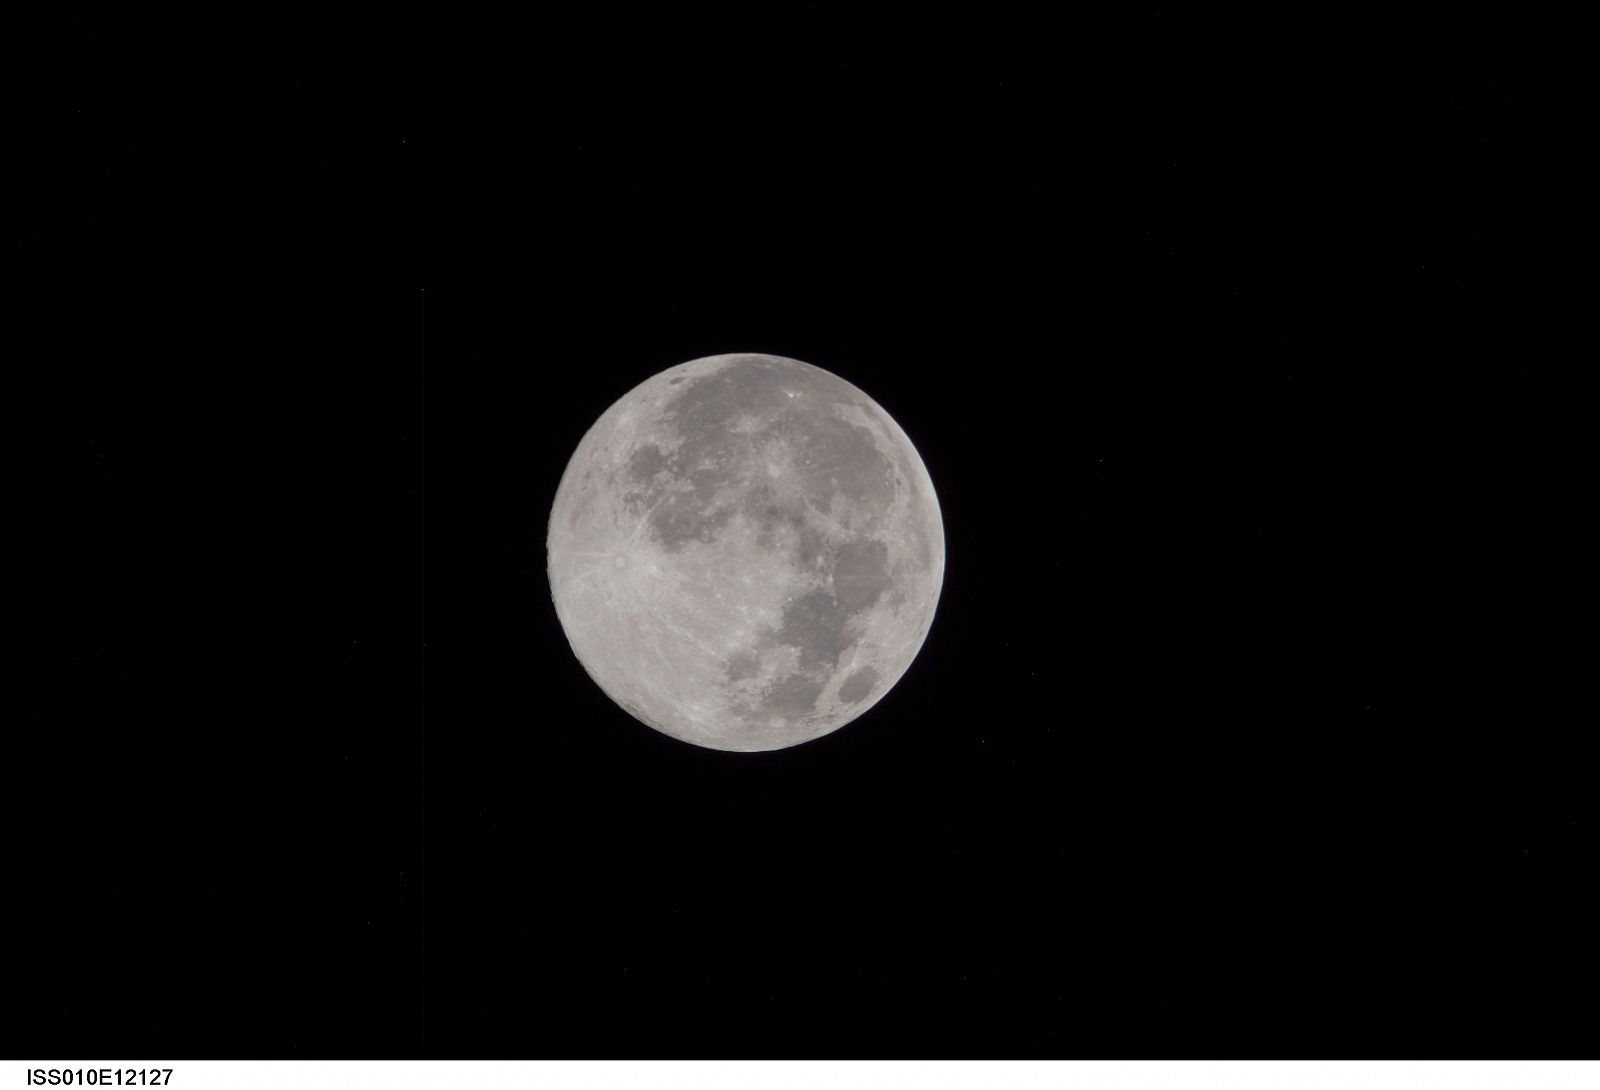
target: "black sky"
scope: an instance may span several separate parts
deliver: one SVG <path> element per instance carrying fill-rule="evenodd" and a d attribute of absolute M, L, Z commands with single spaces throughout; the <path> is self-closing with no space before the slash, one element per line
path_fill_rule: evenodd
<path fill-rule="evenodd" d="M 13 1053 L 282 1056 L 1581 1055 L 1594 965 L 1594 817 L 1577 672 L 1573 445 L 1577 363 L 1559 323 L 1581 307 L 1572 272 L 1588 213 L 1576 172 L 1575 30 L 1537 4 L 1503 22 L 1301 20 L 1135 8 L 1098 18 L 923 6 L 756 6 L 731 17 L 636 11 L 185 14 L 153 4 L 103 22 L 59 12 L 19 20 L 39 68 L 17 100 L 12 317 L 15 584 L 8 940 L 0 971 L 26 999 Z M 943 600 L 926 649 L 892 694 L 860 721 L 814 744 L 760 757 L 701 751 L 653 733 L 610 705 L 567 650 L 544 583 L 544 522 L 567 456 L 598 413 L 650 373 L 701 355 L 744 349 L 798 357 L 870 392 L 914 438 L 941 496 L 949 554 Z"/>

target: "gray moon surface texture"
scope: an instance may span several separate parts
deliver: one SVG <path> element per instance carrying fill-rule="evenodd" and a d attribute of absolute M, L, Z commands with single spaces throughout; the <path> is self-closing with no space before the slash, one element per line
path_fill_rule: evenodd
<path fill-rule="evenodd" d="M 683 741 L 718 750 L 759 751 L 787 748 L 830 733 L 873 707 L 904 674 L 927 638 L 941 588 L 946 555 L 939 506 L 927 469 L 902 428 L 864 392 L 828 371 L 796 360 L 762 354 L 731 354 L 693 360 L 652 376 L 613 404 L 582 438 L 560 482 L 548 526 L 548 573 L 557 614 L 577 658 L 606 695 L 641 722 Z"/>

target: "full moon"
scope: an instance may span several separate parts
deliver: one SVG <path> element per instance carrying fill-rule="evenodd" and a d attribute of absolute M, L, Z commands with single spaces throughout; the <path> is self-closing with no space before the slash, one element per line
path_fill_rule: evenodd
<path fill-rule="evenodd" d="M 611 700 L 646 725 L 686 742 L 718 750 L 761 751 L 790 747 L 830 733 L 873 707 L 904 674 L 928 635 L 942 584 L 945 545 L 938 502 L 926 468 L 905 432 L 866 393 L 826 370 L 792 359 L 760 354 L 732 354 L 692 360 L 652 376 L 613 404 L 584 435 L 560 480 L 548 527 L 548 573 L 557 615 L 580 663 Z"/>

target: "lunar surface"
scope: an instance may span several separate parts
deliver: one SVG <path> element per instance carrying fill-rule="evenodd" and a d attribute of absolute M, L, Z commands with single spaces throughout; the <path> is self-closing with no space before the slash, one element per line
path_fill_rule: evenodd
<path fill-rule="evenodd" d="M 863 391 L 825 370 L 792 359 L 743 353 L 698 359 L 658 373 L 622 397 L 588 430 L 568 464 L 551 511 L 548 535 L 549 576 L 557 614 L 578 659 L 604 692 L 642 723 L 687 742 L 719 750 L 762 751 L 797 745 L 833 731 L 871 708 L 902 677 L 927 637 L 943 580 L 944 542 L 938 503 L 927 470 L 902 429 Z"/>

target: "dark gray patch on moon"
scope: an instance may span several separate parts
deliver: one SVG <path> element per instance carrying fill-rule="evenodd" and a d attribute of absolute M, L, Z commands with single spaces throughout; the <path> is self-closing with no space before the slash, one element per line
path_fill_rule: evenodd
<path fill-rule="evenodd" d="M 846 703 L 856 703 L 869 695 L 878 678 L 878 671 L 873 666 L 863 666 L 852 673 L 839 688 L 839 699 Z"/>
<path fill-rule="evenodd" d="M 639 488 L 625 497 L 629 511 L 647 519 L 652 538 L 667 552 L 677 552 L 693 541 L 708 543 L 740 512 L 755 527 L 758 545 L 770 548 L 784 533 L 798 570 L 831 569 L 831 587 L 808 591 L 786 605 L 779 626 L 762 640 L 761 647 L 781 646 L 797 650 L 799 672 L 774 682 L 761 698 L 763 710 L 791 715 L 810 712 L 827 683 L 827 673 L 854 643 L 847 626 L 852 615 L 875 604 L 891 584 L 886 543 L 862 537 L 831 548 L 812 511 L 831 515 L 836 495 L 857 506 L 869 526 L 889 507 L 895 492 L 895 465 L 879 448 L 872 431 L 836 415 L 833 405 L 860 403 L 847 384 L 825 373 L 759 358 L 688 381 L 663 407 L 660 418 L 679 440 L 669 456 L 655 443 L 640 444 L 628 461 L 628 476 Z M 731 657 L 724 666 L 730 683 L 749 680 L 760 674 L 759 656 L 746 650 Z M 770 481 L 761 478 L 768 451 L 786 460 L 798 479 Z"/>
<path fill-rule="evenodd" d="M 726 667 L 726 674 L 730 681 L 742 681 L 755 677 L 759 670 L 759 659 L 755 654 L 749 651 L 740 651 L 731 656 L 728 660 Z"/>
<path fill-rule="evenodd" d="M 784 377 L 770 361 L 755 360 L 744 366 L 729 368 L 698 378 L 665 405 L 663 414 L 689 442 L 689 447 L 704 449 L 725 439 L 724 428 L 741 412 L 773 404 L 783 396 Z"/>
<path fill-rule="evenodd" d="M 667 460 L 655 444 L 647 444 L 638 448 L 630 459 L 629 474 L 635 481 L 646 482 L 667 465 Z"/>
<path fill-rule="evenodd" d="M 887 544 L 879 540 L 859 540 L 845 543 L 838 549 L 833 568 L 833 588 L 840 604 L 845 611 L 853 613 L 874 604 L 889 584 Z"/>
<path fill-rule="evenodd" d="M 675 470 L 673 479 L 653 484 L 637 500 L 634 513 L 647 512 L 653 536 L 666 551 L 677 551 L 690 541 L 709 543 L 715 539 L 716 533 L 730 521 L 735 513 L 732 507 L 713 508 L 712 503 L 726 475 L 709 466 L 700 466 L 687 475 L 687 488 L 678 467 L 682 450 L 666 463 Z"/>
<path fill-rule="evenodd" d="M 730 521 L 734 513 L 731 507 L 706 512 L 703 503 L 697 502 L 693 493 L 673 493 L 649 516 L 655 538 L 668 552 L 678 550 L 692 540 L 708 544 L 715 540 L 717 532 Z"/>
<path fill-rule="evenodd" d="M 764 692 L 761 703 L 762 709 L 769 713 L 793 718 L 807 715 L 814 711 L 816 702 L 824 687 L 822 681 L 802 673 L 788 675 L 772 683 Z"/>
<path fill-rule="evenodd" d="M 801 463 L 804 473 L 803 481 L 807 497 L 818 510 L 828 512 L 834 494 L 838 493 L 870 509 L 886 508 L 893 498 L 893 472 L 889 462 L 879 450 L 874 437 L 868 429 L 848 422 L 829 412 L 806 417 L 797 427 L 803 428 Z"/>
<path fill-rule="evenodd" d="M 802 668 L 809 669 L 834 665 L 851 642 L 846 639 L 845 626 L 849 616 L 834 593 L 824 590 L 812 590 L 789 602 L 783 612 L 781 625 L 772 636 L 771 642 L 798 650 Z"/>
<path fill-rule="evenodd" d="M 809 525 L 802 525 L 799 531 L 799 538 L 797 546 L 797 558 L 802 568 L 808 568 L 815 564 L 823 549 L 824 541 L 822 534 Z"/>
<path fill-rule="evenodd" d="M 769 530 L 781 520 L 801 527 L 807 520 L 801 501 L 827 515 L 837 494 L 855 505 L 868 526 L 876 526 L 894 497 L 894 468 L 868 429 L 835 415 L 833 405 L 860 403 L 844 382 L 822 371 L 782 366 L 766 358 L 758 358 L 693 380 L 663 406 L 661 418 L 682 440 L 669 457 L 654 444 L 641 446 L 630 459 L 630 476 L 647 487 L 631 508 L 637 515 L 648 512 L 652 533 L 666 551 L 676 551 L 691 541 L 710 542 L 733 513 L 710 509 L 719 488 L 745 484 L 744 509 Z M 780 495 L 745 476 L 760 469 L 752 454 L 770 448 L 781 450 L 799 476 L 799 494 Z M 801 563 L 813 563 L 820 553 L 821 541 L 814 537 L 802 540 Z M 734 431 L 742 416 L 751 430 Z"/>

